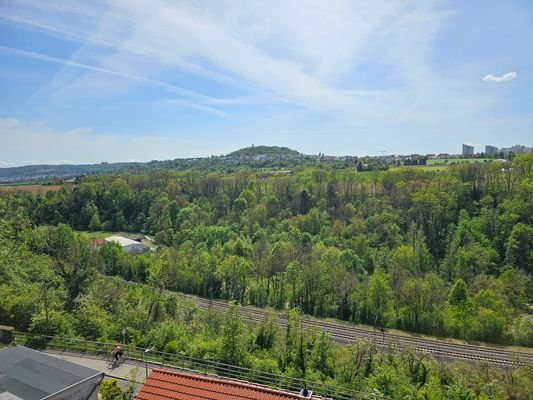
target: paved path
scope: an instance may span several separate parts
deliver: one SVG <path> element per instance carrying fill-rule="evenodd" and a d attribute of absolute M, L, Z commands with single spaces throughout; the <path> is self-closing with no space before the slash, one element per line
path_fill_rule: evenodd
<path fill-rule="evenodd" d="M 74 353 L 64 352 L 53 350 L 46 350 L 46 353 L 56 356 L 64 360 L 68 361 L 90 368 L 100 371 L 105 373 L 106 377 L 118 379 L 122 387 L 124 385 L 133 379 L 140 384 L 144 383 L 146 372 L 144 361 L 127 360 L 122 364 L 118 366 L 109 364 L 106 358 L 100 356 L 86 355 Z M 150 364 L 148 364 L 148 375 L 151 371 Z"/>

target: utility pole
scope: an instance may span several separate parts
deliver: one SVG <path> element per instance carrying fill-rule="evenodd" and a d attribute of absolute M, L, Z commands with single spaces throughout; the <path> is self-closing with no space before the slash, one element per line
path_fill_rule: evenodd
<path fill-rule="evenodd" d="M 153 350 L 155 346 L 152 345 L 151 347 L 145 349 L 144 354 L 145 368 L 146 380 L 148 377 L 148 373 L 147 354 Z"/>
<path fill-rule="evenodd" d="M 45 317 L 46 329 L 46 335 L 48 336 L 50 335 L 49 328 L 49 320 L 48 303 L 47 290 L 48 292 L 47 283 L 45 282 L 43 283 L 44 295 Z"/>

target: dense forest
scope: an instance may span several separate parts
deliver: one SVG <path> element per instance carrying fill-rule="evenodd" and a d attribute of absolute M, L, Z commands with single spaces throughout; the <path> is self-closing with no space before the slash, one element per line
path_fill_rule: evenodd
<path fill-rule="evenodd" d="M 66 224 L 76 230 L 145 232 L 153 235 L 162 247 L 158 253 L 137 257 L 121 253 L 119 248 L 109 244 L 99 250 L 105 273 L 141 282 L 155 279 L 166 289 L 278 308 L 300 308 L 304 313 L 442 336 L 533 346 L 533 323 L 527 312 L 532 300 L 533 236 L 531 190 L 533 157 L 528 154 L 516 158 L 511 167 L 496 163 L 459 165 L 444 173 L 434 173 L 411 169 L 359 174 L 350 170 L 303 169 L 291 174 L 278 174 L 243 170 L 233 174 L 157 171 L 139 175 L 88 177 L 74 188 L 64 188 L 44 196 L 19 198 L 31 223 L 37 227 L 29 240 L 32 251 L 45 253 L 55 225 Z"/>
<path fill-rule="evenodd" d="M 517 156 L 510 164 L 497 162 L 457 165 L 436 173 L 408 167 L 378 172 L 355 172 L 353 168 L 302 167 L 278 173 L 244 169 L 232 173 L 163 170 L 84 177 L 78 184 L 40 195 L 11 192 L 0 192 L 0 321 L 21 330 L 107 340 L 119 340 L 121 327 L 128 327 L 131 342 L 142 346 L 155 343 L 157 348 L 269 371 L 327 381 L 363 390 L 376 390 L 394 398 L 447 399 L 501 398 L 526 399 L 533 390 L 533 377 L 530 368 L 509 372 L 444 365 L 408 352 L 404 354 L 377 354 L 371 346 L 361 344 L 344 348 L 336 348 L 327 335 L 298 329 L 299 312 L 389 328 L 441 336 L 533 347 L 533 287 L 531 277 L 533 270 L 533 153 Z M 223 318 L 212 313 L 204 313 L 170 293 L 178 291 L 290 311 L 291 334 L 281 334 L 269 319 L 255 328 L 243 324 L 235 307 Z M 156 251 L 132 256 L 111 242 L 97 248 L 92 240 L 99 231 L 143 232 L 154 236 L 159 247 Z"/>

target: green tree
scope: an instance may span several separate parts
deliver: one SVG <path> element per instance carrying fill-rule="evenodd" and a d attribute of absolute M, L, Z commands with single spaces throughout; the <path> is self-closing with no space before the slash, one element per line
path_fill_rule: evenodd
<path fill-rule="evenodd" d="M 468 297 L 468 291 L 466 283 L 462 279 L 458 279 L 453 285 L 450 292 L 450 304 L 457 306 L 463 305 L 467 301 Z"/>
<path fill-rule="evenodd" d="M 430 313 L 433 307 L 432 300 L 432 289 L 427 281 L 421 278 L 415 278 L 407 281 L 402 289 L 402 302 L 404 303 L 403 318 L 403 324 L 412 330 L 419 332 L 423 329 L 423 317 Z"/>
<path fill-rule="evenodd" d="M 231 304 L 226 313 L 224 324 L 222 328 L 221 346 L 219 352 L 220 360 L 225 363 L 238 366 L 242 366 L 246 365 L 246 349 L 245 344 L 246 342 L 244 338 L 245 330 L 242 320 L 238 315 L 240 308 L 237 304 Z"/>
<path fill-rule="evenodd" d="M 310 193 L 305 189 L 303 189 L 300 194 L 299 209 L 299 213 L 302 214 L 307 214 L 312 207 L 312 201 Z"/>
<path fill-rule="evenodd" d="M 66 308 L 71 311 L 75 305 L 75 299 L 86 289 L 90 277 L 95 271 L 96 258 L 90 248 L 87 237 L 82 235 L 77 235 L 68 225 L 60 224 L 56 227 L 48 228 L 48 232 L 46 252 L 52 257 L 54 268 L 59 276 L 63 279 L 67 294 Z"/>
<path fill-rule="evenodd" d="M 101 224 L 99 216 L 97 212 L 93 214 L 92 215 L 88 226 L 89 230 L 94 231 L 92 232 L 101 230 Z"/>
<path fill-rule="evenodd" d="M 388 310 L 391 293 L 387 275 L 380 272 L 375 272 L 370 279 L 368 293 L 368 305 L 371 317 L 370 321 L 374 326 L 381 327 L 385 327 L 385 315 Z"/>
<path fill-rule="evenodd" d="M 122 268 L 121 264 L 125 262 L 125 252 L 122 248 L 118 243 L 111 242 L 107 242 L 99 248 L 98 253 L 103 265 L 105 273 L 111 275 L 117 275 L 121 273 Z"/>
<path fill-rule="evenodd" d="M 304 330 L 301 312 L 297 307 L 288 311 L 287 316 L 287 327 L 285 337 L 285 344 L 283 354 L 280 354 L 280 363 L 283 369 L 293 366 L 297 368 L 298 374 L 303 377 L 306 373 L 307 368 L 308 356 L 307 352 L 308 336 Z"/>
<path fill-rule="evenodd" d="M 109 316 L 106 310 L 96 304 L 92 304 L 86 296 L 77 300 L 78 305 L 74 311 L 74 326 L 77 333 L 78 333 L 88 340 L 97 340 L 103 336 L 106 328 L 109 324 Z"/>
<path fill-rule="evenodd" d="M 533 317 L 529 315 L 524 315 L 515 323 L 514 327 L 514 340 L 515 344 L 522 346 L 533 347 Z"/>
<path fill-rule="evenodd" d="M 514 266 L 522 268 L 529 273 L 533 273 L 533 227 L 527 225 L 522 223 L 518 223 L 513 228 L 506 247 L 506 251 L 505 260 L 508 265 Z"/>
<path fill-rule="evenodd" d="M 411 211 L 416 222 L 423 230 L 424 236 L 427 240 L 428 246 L 433 255 L 439 256 L 444 253 L 443 240 L 445 237 L 446 232 L 444 228 L 446 221 L 445 207 L 450 198 L 448 194 L 430 187 L 416 191 L 412 196 L 412 206 Z"/>
<path fill-rule="evenodd" d="M 233 204 L 233 208 L 235 212 L 235 213 L 240 214 L 244 212 L 248 207 L 248 203 L 246 199 L 242 197 L 236 198 Z"/>
<path fill-rule="evenodd" d="M 262 350 L 269 350 L 274 347 L 276 338 L 278 334 L 278 329 L 276 324 L 275 315 L 267 316 L 265 315 L 257 327 L 256 332 L 255 344 Z"/>
<path fill-rule="evenodd" d="M 230 255 L 223 260 L 220 264 L 217 273 L 219 278 L 223 283 L 222 291 L 227 299 L 235 300 L 240 302 L 244 302 L 245 295 L 247 287 L 247 283 L 251 269 L 251 264 L 246 258 Z"/>
<path fill-rule="evenodd" d="M 326 376 L 333 377 L 334 373 L 333 363 L 334 351 L 333 346 L 330 335 L 322 331 L 317 334 L 314 340 L 311 355 L 311 361 L 312 367 L 319 371 Z"/>
<path fill-rule="evenodd" d="M 33 314 L 31 323 L 29 329 L 30 332 L 38 334 L 67 337 L 72 336 L 74 331 L 71 316 L 63 311 L 54 310 L 50 310 L 46 314 L 44 310 L 39 313 Z"/>
<path fill-rule="evenodd" d="M 89 226 L 95 215 L 98 216 L 98 209 L 96 205 L 91 201 L 83 207 L 79 215 L 80 224 L 74 225 L 79 229 L 85 229 Z M 84 198 L 80 201 L 87 201 L 87 198 Z"/>

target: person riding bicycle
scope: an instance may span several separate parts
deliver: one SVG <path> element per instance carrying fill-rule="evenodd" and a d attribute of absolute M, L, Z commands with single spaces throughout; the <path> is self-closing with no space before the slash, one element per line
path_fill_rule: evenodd
<path fill-rule="evenodd" d="M 116 344 L 113 349 L 112 354 L 117 362 L 119 361 L 118 358 L 120 356 L 122 356 L 123 352 L 118 344 Z"/>

